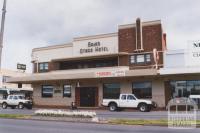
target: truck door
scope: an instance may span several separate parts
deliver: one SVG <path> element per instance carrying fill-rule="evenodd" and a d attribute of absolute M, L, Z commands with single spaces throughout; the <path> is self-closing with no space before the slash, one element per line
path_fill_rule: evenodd
<path fill-rule="evenodd" d="M 132 95 L 128 95 L 127 98 L 127 103 L 128 107 L 133 107 L 133 108 L 137 107 L 138 104 L 136 98 Z"/>
<path fill-rule="evenodd" d="M 18 105 L 18 99 L 19 101 L 18 96 L 13 96 L 13 104 L 11 105 Z"/>
<path fill-rule="evenodd" d="M 119 100 L 119 106 L 122 107 L 127 107 L 127 95 L 121 95 L 120 99 Z"/>

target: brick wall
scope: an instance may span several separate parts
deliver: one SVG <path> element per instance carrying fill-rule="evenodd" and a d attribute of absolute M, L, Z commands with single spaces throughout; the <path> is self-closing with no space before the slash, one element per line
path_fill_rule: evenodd
<path fill-rule="evenodd" d="M 162 48 L 167 45 L 162 43 L 166 43 L 166 34 L 164 36 L 162 30 L 162 25 L 159 23 L 152 24 L 146 25 L 148 24 L 143 25 L 140 32 L 137 27 L 136 29 L 136 26 L 141 26 L 137 22 L 135 26 L 119 29 L 118 33 L 119 37 L 119 52 L 138 53 L 142 54 L 143 53 L 150 52 L 152 55 L 152 60 L 150 64 L 143 64 L 143 66 L 150 67 L 150 65 L 154 65 L 153 55 L 152 53 L 154 48 L 158 49 L 157 50 L 157 51 L 161 51 L 166 48 Z M 129 63 L 129 56 L 127 56 L 128 59 L 120 58 L 119 63 L 122 66 L 128 64 L 130 64 L 130 68 L 134 69 L 135 68 L 146 68 L 144 67 L 137 67 L 139 66 L 134 64 L 134 65 Z M 159 59 L 158 64 L 163 64 L 163 57 L 162 53 L 159 53 Z M 142 32 L 140 35 L 141 30 Z M 142 36 L 142 37 L 140 36 L 141 34 Z M 141 50 L 136 50 L 139 49 Z M 136 32 L 137 30 L 137 34 Z"/>

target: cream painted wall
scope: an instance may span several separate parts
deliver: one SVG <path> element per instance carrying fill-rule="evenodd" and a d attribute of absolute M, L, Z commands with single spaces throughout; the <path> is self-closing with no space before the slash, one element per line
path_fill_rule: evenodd
<path fill-rule="evenodd" d="M 34 89 L 33 96 L 34 103 L 35 105 L 46 106 L 66 106 L 66 107 L 71 105 L 72 104 L 70 103 L 75 101 L 75 90 L 74 86 L 76 85 L 72 84 L 72 90 L 71 88 L 72 93 L 71 97 L 63 97 L 63 89 L 62 87 L 63 83 L 59 83 L 61 84 L 59 85 L 56 83 L 39 83 L 41 84 L 37 84 L 33 85 Z M 41 91 L 42 85 L 46 85 L 44 84 L 53 85 L 54 85 L 56 89 L 62 90 L 61 91 L 61 93 L 56 93 L 56 94 L 54 93 L 52 98 L 42 98 L 41 95 Z"/>
<path fill-rule="evenodd" d="M 158 105 L 158 107 L 165 107 L 165 93 L 164 84 L 164 80 L 160 79 L 156 79 L 158 80 L 153 80 L 152 83 L 152 100 L 156 102 Z"/>
<path fill-rule="evenodd" d="M 59 59 L 72 57 L 73 51 L 73 47 L 71 46 L 65 46 L 65 47 L 50 49 L 41 50 L 35 51 L 32 52 L 32 61 L 35 60 L 39 62 L 49 62 L 53 59 Z"/>
<path fill-rule="evenodd" d="M 77 83 L 77 81 L 70 82 L 68 82 L 50 83 L 51 82 L 42 83 L 32 86 L 34 87 L 34 91 L 33 95 L 35 104 L 38 105 L 42 105 L 61 106 L 70 106 L 71 102 L 75 101 L 75 87 Z M 158 107 L 165 107 L 165 100 L 164 85 L 164 81 L 161 79 L 154 79 L 152 80 L 151 78 L 147 79 L 142 79 L 144 78 L 139 79 L 139 77 L 136 81 L 136 79 L 106 79 L 80 80 L 79 82 L 81 87 L 90 87 L 88 86 L 94 87 L 98 87 L 99 89 L 99 105 L 100 107 L 103 99 L 103 83 L 120 83 L 121 87 L 121 93 L 132 93 L 132 82 L 145 81 L 152 81 L 152 100 L 156 102 L 158 105 Z M 41 95 L 41 86 L 42 84 L 55 85 L 57 89 L 61 89 L 61 93 L 55 94 L 54 94 L 53 98 L 42 98 Z M 63 84 L 71 84 L 72 86 L 72 97 L 70 98 L 63 98 L 63 87 L 62 89 Z"/>
<path fill-rule="evenodd" d="M 86 39 L 78 40 L 73 41 L 73 44 L 66 44 L 58 46 L 52 46 L 41 48 L 37 48 L 33 50 L 32 55 L 32 61 L 43 62 L 49 62 L 53 59 L 61 59 L 78 57 L 83 56 L 89 56 L 102 55 L 109 54 L 118 53 L 118 35 L 116 34 L 113 35 L 109 35 L 101 37 L 91 38 Z M 100 42 L 100 46 L 98 47 L 107 47 L 108 51 L 97 52 L 85 53 L 81 54 L 80 51 L 80 49 L 96 48 L 94 47 L 88 47 L 88 42 L 93 42 L 91 43 Z"/>
<path fill-rule="evenodd" d="M 0 88 L 4 88 L 15 89 L 19 89 L 19 90 L 22 88 L 18 88 L 18 84 L 16 83 L 9 83 L 3 82 L 3 78 L 4 76 L 9 77 L 20 77 L 29 75 L 29 73 L 26 73 L 18 70 L 17 72 L 17 70 L 1 69 L 0 72 Z M 31 84 L 22 84 L 23 91 L 24 90 L 33 90 L 33 87 L 32 89 Z"/>

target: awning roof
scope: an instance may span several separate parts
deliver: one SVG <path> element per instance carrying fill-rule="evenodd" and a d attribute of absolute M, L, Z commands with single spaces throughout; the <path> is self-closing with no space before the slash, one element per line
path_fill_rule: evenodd
<path fill-rule="evenodd" d="M 96 68 L 86 69 L 68 70 L 64 70 L 54 71 L 46 73 L 40 73 L 32 74 L 28 76 L 19 77 L 15 77 L 9 78 L 7 82 L 14 83 L 30 83 L 42 81 L 50 81 L 63 80 L 67 80 L 86 79 L 90 79 L 106 78 L 110 77 L 111 78 L 122 77 L 126 77 L 145 76 L 150 76 L 157 75 L 157 70 L 155 69 L 143 69 L 131 70 L 127 70 L 130 68 L 126 67 L 112 67 L 110 68 Z M 111 75 L 103 76 L 101 77 L 96 74 L 100 72 L 101 73 L 108 73 Z"/>

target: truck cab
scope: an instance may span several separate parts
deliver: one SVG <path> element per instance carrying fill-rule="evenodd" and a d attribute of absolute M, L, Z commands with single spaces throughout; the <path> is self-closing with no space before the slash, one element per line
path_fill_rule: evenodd
<path fill-rule="evenodd" d="M 144 99 L 139 99 L 133 94 L 120 94 L 119 99 L 103 99 L 103 101 L 102 105 L 105 106 L 109 107 L 110 112 L 111 111 L 114 111 L 120 108 L 138 108 L 141 112 L 145 112 L 150 111 L 152 107 L 156 107 L 157 106 L 156 103 L 150 100 Z"/>

